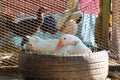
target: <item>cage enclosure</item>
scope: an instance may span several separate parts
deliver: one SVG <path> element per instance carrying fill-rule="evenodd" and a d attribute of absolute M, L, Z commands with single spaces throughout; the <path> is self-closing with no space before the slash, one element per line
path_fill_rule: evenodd
<path fill-rule="evenodd" d="M 26 0 L 1 0 L 0 3 L 0 67 L 0 73 L 20 73 L 17 75 L 22 75 L 25 80 L 82 80 L 105 80 L 109 75 L 111 69 L 113 69 L 110 62 L 114 59 L 117 63 L 119 68 L 119 61 L 116 60 L 116 58 L 119 58 L 119 23 L 120 25 L 119 18 L 119 7 L 116 7 L 116 3 L 119 4 L 118 0 L 111 2 L 111 0 L 32 0 L 34 1 Z M 73 38 L 67 39 L 70 37 L 61 37 L 66 34 L 69 34 L 78 38 Z M 112 14 L 111 3 L 115 4 L 114 5 L 113 12 L 113 26 L 112 23 Z M 55 54 L 57 49 L 60 55 Z M 114 67 L 115 71 L 119 72 L 117 68 Z M 90 54 L 89 51 L 93 51 Z M 74 53 L 76 55 L 70 55 Z M 58 46 L 63 45 L 58 48 Z"/>

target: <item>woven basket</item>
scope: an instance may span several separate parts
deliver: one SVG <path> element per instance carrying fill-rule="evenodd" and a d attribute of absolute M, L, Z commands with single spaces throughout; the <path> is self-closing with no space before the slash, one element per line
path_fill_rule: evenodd
<path fill-rule="evenodd" d="M 106 51 L 101 51 L 88 55 L 74 56 L 57 56 L 53 55 L 39 54 L 30 54 L 23 52 L 22 51 L 19 55 L 19 71 L 20 71 L 22 75 L 25 80 L 105 80 L 108 74 L 108 55 Z"/>

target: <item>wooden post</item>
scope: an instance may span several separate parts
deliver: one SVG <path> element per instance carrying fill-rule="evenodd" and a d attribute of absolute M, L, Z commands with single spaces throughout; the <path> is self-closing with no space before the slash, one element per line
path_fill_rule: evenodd
<path fill-rule="evenodd" d="M 112 11 L 113 15 L 113 20 L 112 33 L 112 37 L 111 50 L 113 54 L 114 52 L 114 55 L 119 57 L 120 60 L 120 5 L 119 7 L 120 3 L 120 0 L 113 0 L 112 3 L 112 7 L 113 13 Z"/>
<path fill-rule="evenodd" d="M 108 23 L 109 17 L 109 12 L 110 4 L 109 6 L 110 0 L 100 0 L 100 12 L 98 18 L 97 24 L 95 30 L 95 39 L 97 44 L 100 49 L 109 49 L 110 45 L 109 47 L 109 21 Z"/>

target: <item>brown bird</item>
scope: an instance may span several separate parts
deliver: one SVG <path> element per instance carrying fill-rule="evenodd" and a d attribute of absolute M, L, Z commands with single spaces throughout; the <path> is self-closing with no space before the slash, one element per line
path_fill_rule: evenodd
<path fill-rule="evenodd" d="M 78 29 L 78 25 L 80 22 L 82 18 L 82 14 L 78 11 L 76 12 L 72 12 L 68 10 L 66 11 L 61 15 L 57 21 L 57 29 L 59 33 L 64 34 L 70 34 L 75 35 L 76 34 Z"/>
<path fill-rule="evenodd" d="M 70 34 L 75 35 L 77 32 L 78 25 L 81 21 L 82 17 L 82 14 L 80 10 L 79 9 L 78 4 L 78 0 L 68 0 L 68 5 L 67 10 L 64 11 L 58 19 L 57 22 L 57 29 L 59 33 L 64 34 Z"/>
<path fill-rule="evenodd" d="M 14 17 L 7 14 L 1 13 L 0 11 L 0 41 L 3 37 L 4 39 L 5 34 L 8 32 L 9 28 L 6 27 L 6 22 L 8 19 L 12 21 L 13 19 L 14 21 Z"/>
<path fill-rule="evenodd" d="M 22 46 L 28 41 L 26 37 L 26 36 L 30 36 L 33 35 L 37 30 L 38 32 L 39 27 L 40 28 L 44 21 L 44 19 L 43 14 L 48 10 L 44 7 L 40 7 L 38 10 L 36 16 L 38 17 L 34 18 L 24 19 L 18 22 L 10 21 L 12 20 L 7 20 L 6 24 L 6 28 L 7 26 L 10 30 L 10 31 L 23 38 L 22 43 L 21 41 L 21 46 Z"/>
<path fill-rule="evenodd" d="M 53 16 L 49 15 L 50 16 L 46 16 L 44 19 L 44 21 L 41 27 L 40 28 L 42 31 L 43 32 L 45 33 L 48 32 L 52 34 L 56 34 L 57 33 L 56 22 L 55 18 Z"/>

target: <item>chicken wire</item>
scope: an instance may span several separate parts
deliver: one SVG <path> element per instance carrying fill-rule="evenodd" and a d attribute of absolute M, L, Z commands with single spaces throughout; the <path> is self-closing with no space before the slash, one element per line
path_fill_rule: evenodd
<path fill-rule="evenodd" d="M 27 1 L 11 0 L 5 1 L 3 0 L 1 3 L 0 14 L 1 12 L 1 37 L 0 35 L 1 39 L 0 44 L 1 46 L 0 51 L 4 52 L 5 51 L 11 52 L 18 51 L 20 46 L 21 46 L 20 44 L 22 40 L 22 39 L 19 35 L 18 37 L 19 33 L 17 31 L 19 30 L 16 30 L 16 33 L 14 30 L 14 33 L 12 33 L 13 31 L 6 30 L 9 28 L 4 27 L 6 24 L 7 19 L 8 21 L 8 16 L 9 18 L 9 20 L 14 21 L 16 20 L 16 22 L 21 20 L 22 19 L 26 18 L 31 17 L 35 18 L 36 12 L 40 5 L 44 6 L 48 8 L 48 13 L 47 11 L 46 17 L 47 15 L 51 15 L 55 16 L 53 14 L 61 13 L 61 12 L 65 10 L 67 5 L 66 4 L 67 1 L 59 1 L 59 0 L 54 2 L 48 1 L 46 4 L 46 1 L 40 1 L 42 2 L 36 1 Z M 50 35 L 48 34 L 42 34 L 43 35 L 41 35 L 43 39 L 45 35 Z M 41 33 L 39 32 L 37 33 L 34 34 L 41 36 L 40 35 Z M 52 26 L 55 26 L 55 22 L 53 23 L 54 25 Z M 47 36 L 44 38 L 48 37 L 52 37 L 50 36 Z M 32 26 L 31 28 L 31 33 L 32 31 Z M 14 34 L 17 33 L 18 33 L 18 35 Z M 11 23 L 8 25 L 12 25 Z M 43 27 L 42 30 L 44 30 L 45 31 Z M 24 31 L 23 34 L 21 35 L 24 35 Z M 22 30 L 22 29 L 23 28 L 19 29 Z M 14 24 L 13 26 L 15 27 Z M 11 30 L 13 29 L 12 27 Z M 53 6 L 55 7 L 52 7 Z"/>
<path fill-rule="evenodd" d="M 1 3 L 1 23 L 2 27 L 1 28 L 1 33 L 2 35 L 0 37 L 2 37 L 1 40 L 1 49 L 0 49 L 3 53 L 4 51 L 13 52 L 18 51 L 20 46 L 21 46 L 20 44 L 22 40 L 21 33 L 17 33 L 20 32 L 18 31 L 23 29 L 21 28 L 22 29 L 17 28 L 17 26 L 13 31 L 13 27 L 8 28 L 3 26 L 5 26 L 8 19 L 9 20 L 14 22 L 18 22 L 21 20 L 28 18 L 35 18 L 37 9 L 38 9 L 40 5 L 47 7 L 48 10 L 46 16 L 45 14 L 47 25 L 46 23 L 44 24 L 43 22 L 43 27 L 39 28 L 42 29 L 33 35 L 37 35 L 42 38 L 59 38 L 59 36 L 63 33 L 73 34 L 77 36 L 82 39 L 82 40 L 85 44 L 89 46 L 93 46 L 96 47 L 97 45 L 97 43 L 95 41 L 95 34 L 94 36 L 95 31 L 95 27 L 97 20 L 98 16 L 94 11 L 95 14 L 82 13 L 81 18 L 82 16 L 82 19 L 78 25 L 78 28 L 74 28 L 76 29 L 69 27 L 67 28 L 61 27 L 62 26 L 63 26 L 62 24 L 68 24 L 67 26 L 73 25 L 68 23 L 70 23 L 71 22 L 65 23 L 63 22 L 67 22 L 65 18 L 64 17 L 60 19 L 57 18 L 60 18 L 61 14 L 64 16 L 68 15 L 69 16 L 72 14 L 69 12 L 65 12 L 65 10 L 69 9 L 68 6 L 68 0 L 62 0 L 64 1 L 56 0 L 48 0 L 46 4 L 46 1 L 44 0 L 43 2 L 43 0 L 39 2 L 40 1 L 27 1 L 11 0 L 5 1 L 3 0 Z M 54 18 L 54 22 L 53 20 L 49 20 L 49 21 L 46 19 L 48 15 L 52 16 Z M 10 23 L 6 25 L 14 26 L 15 28 L 14 24 L 11 23 L 13 22 L 8 22 Z M 96 10 L 96 13 L 99 7 L 94 6 L 96 7 L 96 8 L 92 10 Z M 32 29 L 28 30 L 26 28 L 26 31 L 31 32 L 32 32 Z M 60 25 L 62 25 L 60 26 L 57 26 L 57 20 Z M 23 35 L 25 34 L 25 30 L 24 30 L 22 34 Z M 78 8 L 77 10 L 73 12 L 76 12 L 80 10 Z M 78 7 L 80 8 L 80 6 L 78 3 Z M 85 4 L 80 4 L 84 6 Z M 51 29 L 49 28 L 55 26 Z M 101 41 L 101 43 L 105 43 L 103 42 Z M 56 30 L 56 25 L 57 27 L 57 29 Z M 101 38 L 99 41 L 102 40 Z M 96 4 L 97 6 L 99 5 L 97 4 Z M 92 3 L 94 2 L 89 2 Z M 31 22 L 30 24 L 32 25 Z M 60 27 L 61 29 L 58 28 Z M 87 4 L 89 3 L 85 3 Z M 74 6 L 73 4 L 72 6 Z M 75 24 L 74 26 L 76 26 Z M 50 27 L 48 27 L 49 25 Z M 25 27 L 23 28 L 25 29 Z M 97 34 L 99 34 L 98 32 Z M 107 37 L 106 35 L 105 37 Z M 105 46 L 104 44 L 103 46 Z M 65 20 L 62 20 L 63 19 Z M 62 29 L 63 28 L 65 29 Z M 9 29 L 11 30 L 8 30 Z M 106 44 L 107 46 L 107 43 Z"/>
<path fill-rule="evenodd" d="M 47 39 L 58 38 L 64 33 L 66 33 L 73 34 L 79 37 L 84 43 L 85 44 L 90 47 L 93 51 L 97 51 L 105 49 L 108 51 L 111 45 L 111 49 L 115 54 L 115 55 L 120 53 L 118 52 L 120 52 L 118 48 L 119 44 L 119 29 L 117 29 L 114 26 L 119 26 L 119 20 L 117 20 L 116 19 L 116 18 L 119 19 L 119 12 L 116 6 L 115 5 L 113 9 L 114 13 L 113 17 L 116 21 L 113 20 L 113 28 L 112 33 L 113 31 L 112 38 L 113 42 L 112 40 L 111 42 L 110 30 L 111 32 L 111 23 L 109 23 L 110 13 L 110 0 L 100 0 L 100 5 L 100 7 L 98 3 L 93 1 L 99 1 L 99 0 L 88 0 L 84 5 L 83 1 L 84 2 L 83 0 L 79 0 L 79 4 L 77 4 L 77 9 L 73 11 L 75 12 L 80 11 L 81 16 L 81 20 L 78 24 L 77 32 L 76 30 L 74 34 L 74 28 L 70 31 L 71 27 L 67 29 L 66 30 L 63 26 L 62 30 L 59 30 L 57 23 L 58 20 L 61 21 L 61 22 L 65 20 L 59 20 L 59 19 L 64 13 L 66 17 L 72 13 L 67 13 L 64 11 L 69 9 L 69 5 L 70 5 L 74 6 L 72 4 L 68 4 L 69 0 L 25 0 L 0 0 L 0 52 L 1 54 L 6 53 L 8 53 L 15 54 L 19 52 L 21 48 L 21 43 L 23 38 L 20 36 L 25 34 L 25 28 L 18 28 L 17 30 L 17 27 L 13 30 L 11 23 L 13 23 L 18 24 L 16 23 L 21 21 L 21 20 L 33 18 L 36 19 L 36 13 L 40 6 L 42 6 L 46 7 L 48 11 L 47 12 L 44 16 L 44 21 L 45 19 L 46 23 L 43 23 L 43 27 L 39 28 L 41 29 L 39 30 L 33 34 L 31 35 L 35 35 L 41 37 L 39 38 Z M 6 63 L 9 65 L 16 66 L 17 64 L 17 60 L 14 62 L 7 60 L 9 61 L 4 63 Z M 94 12 L 88 11 L 90 10 L 88 6 L 93 6 L 87 4 L 95 4 L 95 8 L 91 10 L 94 10 Z M 26 29 L 26 31 L 31 32 L 33 31 L 34 26 L 32 26 L 31 29 Z M 51 16 L 52 18 L 51 20 L 47 20 L 48 16 Z M 19 30 L 24 30 L 24 32 L 22 33 L 18 33 Z M 8 24 L 7 21 L 12 21 L 12 22 Z M 83 7 L 88 7 L 88 10 L 87 10 Z M 32 25 L 35 23 L 26 23 Z M 115 3 L 116 3 L 120 4 L 115 0 L 116 2 L 113 3 L 116 5 Z M 11 27 L 9 28 L 6 26 L 10 25 Z M 69 19 L 64 22 L 69 21 L 70 18 L 67 18 Z M 69 24 L 70 27 L 73 24 Z M 10 61 L 12 64 L 8 64 Z M 86 10 L 85 12 L 81 12 L 85 10 L 84 9 Z M 99 14 L 95 13 L 98 12 L 99 12 Z M 96 10 L 100 10 L 100 12 L 98 11 Z M 64 16 L 63 19 L 65 18 Z M 55 27 L 50 27 L 53 26 Z M 111 44 L 111 43 L 112 41 L 112 45 Z"/>

